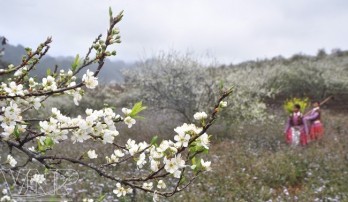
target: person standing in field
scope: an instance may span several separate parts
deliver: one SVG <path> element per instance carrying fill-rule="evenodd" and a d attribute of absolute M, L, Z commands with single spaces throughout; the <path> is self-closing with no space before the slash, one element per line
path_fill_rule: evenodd
<path fill-rule="evenodd" d="M 299 104 L 295 104 L 292 112 L 288 118 L 286 124 L 284 132 L 285 134 L 286 141 L 288 144 L 295 145 L 301 144 L 302 145 L 307 145 L 307 138 L 304 130 L 303 121 L 303 116 L 301 112 L 300 113 L 301 107 Z"/>
<path fill-rule="evenodd" d="M 316 140 L 322 137 L 323 135 L 324 130 L 321 121 L 320 103 L 317 101 L 312 102 L 313 109 L 307 114 L 309 115 L 305 115 L 303 119 L 304 124 L 305 132 L 307 136 L 311 140 Z"/>

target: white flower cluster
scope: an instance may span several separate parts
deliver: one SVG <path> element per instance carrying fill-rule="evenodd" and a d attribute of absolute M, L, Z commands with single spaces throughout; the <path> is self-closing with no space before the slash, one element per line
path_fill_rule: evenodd
<path fill-rule="evenodd" d="M 198 112 L 194 114 L 194 119 L 197 120 L 202 120 L 207 118 L 209 116 L 204 112 Z"/>
<path fill-rule="evenodd" d="M 136 122 L 136 120 L 131 117 L 130 116 L 130 115 L 132 111 L 131 109 L 126 108 L 122 108 L 122 112 L 125 114 L 126 118 L 124 119 L 124 123 L 127 124 L 128 128 L 131 128 L 133 124 L 134 125 Z"/>
<path fill-rule="evenodd" d="M 113 193 L 117 195 L 117 197 L 125 196 L 127 193 L 132 193 L 132 189 L 130 188 L 126 188 L 120 185 L 122 184 L 118 183 L 116 184 L 116 188 L 117 189 L 113 190 Z"/>
<path fill-rule="evenodd" d="M 95 151 L 96 150 L 89 150 L 87 153 L 88 157 L 91 159 L 96 159 L 98 156 Z"/>
<path fill-rule="evenodd" d="M 2 82 L 0 86 L 0 90 L 8 96 L 25 96 L 28 94 L 37 90 L 51 91 L 55 91 L 59 89 L 72 88 L 72 89 L 64 91 L 65 94 L 68 94 L 73 96 L 74 103 L 79 106 L 79 102 L 82 98 L 83 90 L 79 87 L 73 88 L 77 85 L 76 82 L 76 78 L 70 69 L 66 74 L 65 70 L 60 70 L 59 74 L 55 75 L 56 76 L 50 75 L 46 77 L 42 78 L 41 83 L 37 82 L 33 77 L 31 77 L 23 82 L 17 83 L 11 80 L 8 81 L 9 84 Z M 94 76 L 93 72 L 88 69 L 82 77 L 82 81 L 85 86 L 90 89 L 94 89 L 98 84 L 98 78 Z M 24 73 L 27 73 L 28 68 L 25 66 L 16 71 L 14 74 L 14 77 L 24 76 Z M 29 90 L 24 88 L 25 85 L 29 86 Z M 36 109 L 39 107 L 36 105 Z"/>
<path fill-rule="evenodd" d="M 98 84 L 98 80 L 97 77 L 94 76 L 94 73 L 89 70 L 87 70 L 87 72 L 83 75 L 82 80 L 86 86 L 86 87 L 90 89 L 94 89 Z"/>
<path fill-rule="evenodd" d="M 211 162 L 209 161 L 204 161 L 202 158 L 201 160 L 201 164 L 203 168 L 207 171 L 211 171 Z"/>
<path fill-rule="evenodd" d="M 209 149 L 210 142 L 208 134 L 202 132 L 203 128 L 199 127 L 194 124 L 184 124 L 174 129 L 175 133 L 173 140 L 164 140 L 158 144 L 150 144 L 146 142 L 137 142 L 129 138 L 123 149 L 117 149 L 109 156 L 104 156 L 107 163 L 114 166 L 124 159 L 132 158 L 138 169 L 148 169 L 153 172 L 157 171 L 162 167 L 175 178 L 181 178 L 184 167 L 190 167 L 195 170 L 196 165 L 187 165 L 186 159 L 181 154 L 180 150 L 192 146 L 201 149 Z M 137 122 L 134 118 L 136 113 L 127 108 L 121 108 L 125 118 L 118 115 L 110 108 L 106 108 L 99 110 L 86 109 L 86 115 L 73 118 L 64 115 L 56 108 L 51 108 L 51 115 L 49 119 L 38 122 L 42 136 L 36 137 L 40 145 L 57 144 L 64 140 L 69 139 L 74 143 L 82 143 L 87 140 L 92 139 L 100 141 L 104 144 L 112 144 L 119 133 L 116 128 L 115 122 L 123 121 L 130 128 Z M 41 106 L 41 101 L 45 98 L 35 97 L 8 99 L 0 102 L 1 109 L 0 118 L 2 131 L 0 136 L 4 139 L 8 139 L 11 134 L 16 134 L 24 132 L 26 127 L 23 123 L 21 112 L 28 107 L 38 110 Z M 61 87 L 60 84 L 64 78 L 69 78 L 66 83 L 67 87 L 73 87 L 77 85 L 75 81 L 76 79 L 70 70 L 67 74 L 61 70 L 57 77 L 49 76 L 42 79 L 42 84 L 38 83 L 31 77 L 28 81 L 28 85 L 30 89 L 37 88 L 47 91 L 54 91 Z M 29 92 L 23 89 L 23 85 L 10 82 L 9 85 L 2 83 L 1 89 L 10 96 L 22 96 Z M 82 79 L 87 88 L 93 89 L 98 85 L 98 81 L 93 72 L 88 70 Z M 165 189 L 167 186 L 164 180 L 143 182 L 142 188 L 147 190 L 160 189 Z M 80 88 L 73 88 L 63 93 L 73 95 L 75 104 L 78 105 L 84 91 Z M 117 183 L 116 188 L 113 193 L 120 197 L 132 192 L 132 189 Z M 45 176 L 37 174 L 32 177 L 31 182 L 41 184 L 45 182 Z M 198 112 L 194 115 L 194 119 L 204 122 L 209 116 L 204 112 Z M 199 164 L 203 170 L 207 171 L 211 170 L 210 166 L 211 162 L 201 159 Z M 89 159 L 97 159 L 98 155 L 95 150 L 88 150 L 86 153 Z M 17 166 L 17 161 L 9 154 L 6 162 L 12 167 Z M 17 76 L 23 75 L 24 70 L 17 72 Z M 29 151 L 36 152 L 36 148 L 30 147 Z M 220 103 L 220 107 L 225 107 L 228 103 Z"/>
<path fill-rule="evenodd" d="M 2 107 L 1 112 L 4 114 L 0 115 L 1 128 L 2 127 L 3 128 L 3 132 L 1 133 L 1 137 L 5 139 L 8 139 L 10 135 L 14 132 L 16 126 L 17 126 L 17 130 L 22 131 L 26 128 L 26 125 L 17 124 L 17 122 L 21 122 L 22 121 L 21 110 L 18 106 L 14 101 L 10 101 L 9 105 Z"/>
<path fill-rule="evenodd" d="M 87 109 L 85 119 L 80 116 L 76 118 L 72 118 L 62 115 L 60 111 L 56 108 L 52 108 L 52 115 L 49 121 L 40 121 L 39 124 L 42 132 L 47 135 L 39 138 L 42 145 L 46 138 L 51 138 L 57 144 L 60 140 L 64 140 L 68 138 L 67 135 L 70 131 L 72 134 L 71 139 L 74 143 L 79 142 L 81 143 L 91 138 L 100 139 L 104 144 L 109 143 L 113 143 L 114 139 L 119 133 L 116 129 L 115 125 L 114 120 L 119 118 L 120 116 L 115 114 L 111 108 L 106 108 L 102 110 L 97 110 Z"/>
<path fill-rule="evenodd" d="M 30 181 L 32 183 L 36 183 L 41 184 L 46 180 L 43 174 L 34 174 Z"/>
<path fill-rule="evenodd" d="M 174 175 L 175 178 L 180 178 L 181 172 L 181 170 L 179 170 L 183 168 L 187 165 L 185 165 L 185 161 L 181 158 L 181 154 L 178 154 L 178 155 L 170 159 L 167 159 L 165 156 L 164 162 L 165 166 L 165 170 L 170 173 Z"/>
<path fill-rule="evenodd" d="M 24 61 L 22 65 L 16 67 L 12 65 L 4 72 L 13 77 L 7 79 L 7 83 L 1 82 L 0 89 L 0 121 L 1 141 L 20 143 L 20 149 L 30 157 L 39 160 L 47 149 L 51 149 L 54 144 L 58 144 L 69 139 L 74 143 L 82 143 L 90 139 L 106 144 L 113 144 L 119 147 L 109 156 L 105 156 L 106 166 L 115 165 L 120 162 L 131 160 L 136 167 L 150 173 L 156 174 L 161 169 L 167 175 L 176 178 L 183 178 L 185 168 L 199 169 L 193 167 L 198 165 L 202 171 L 210 171 L 211 162 L 203 160 L 190 164 L 189 158 L 191 154 L 195 155 L 208 149 L 210 143 L 208 134 L 204 133 L 203 128 L 192 124 L 184 124 L 174 129 L 175 133 L 173 140 L 162 140 L 158 145 L 155 137 L 150 143 L 144 142 L 137 142 L 129 138 L 124 146 L 118 146 L 115 139 L 119 134 L 115 124 L 121 121 L 130 128 L 136 123 L 137 114 L 146 108 L 141 102 L 135 104 L 132 109 L 124 108 L 122 110 L 124 117 L 115 113 L 112 108 L 105 108 L 100 110 L 86 109 L 85 115 L 74 117 L 64 116 L 58 108 L 52 108 L 49 118 L 37 120 L 37 117 L 24 119 L 30 113 L 24 114 L 29 110 L 35 109 L 39 110 L 44 100 L 53 95 L 61 95 L 66 94 L 72 96 L 75 105 L 79 105 L 83 94 L 83 86 L 89 89 L 95 89 L 98 85 L 97 74 L 89 70 L 82 76 L 82 82 L 78 83 L 75 76 L 84 66 L 79 66 L 78 56 L 72 66 L 72 70 L 66 71 L 57 69 L 52 73 L 48 69 L 47 76 L 38 81 L 27 73 L 35 66 L 23 66 L 23 64 L 31 64 L 32 60 Z M 113 55 L 117 52 L 111 53 L 105 50 L 109 44 L 120 42 L 117 29 L 112 29 L 107 38 L 107 43 L 101 40 L 94 44 L 94 48 L 97 52 L 95 60 L 101 61 L 107 56 Z M 144 190 L 166 189 L 167 185 L 164 180 L 156 178 L 147 178 L 141 186 L 137 181 L 135 185 Z M 132 192 L 132 185 L 120 179 L 112 193 L 120 197 Z M 31 179 L 31 183 L 43 184 L 47 180 L 43 174 L 34 174 Z M 205 128 L 205 120 L 209 116 L 204 112 L 198 112 L 194 115 L 195 119 L 201 121 L 201 125 Z M 8 164 L 12 169 L 17 167 L 17 160 L 9 154 L 4 165 Z M 95 150 L 88 150 L 84 155 L 91 159 L 100 158 L 101 153 L 97 154 Z M 30 145 L 24 145 L 37 139 L 37 147 Z M 5 196 L 0 201 L 13 200 Z M 82 201 L 92 202 L 94 200 L 86 198 Z M 78 162 L 82 165 L 88 165 L 83 162 Z M 220 103 L 221 107 L 226 104 Z M 85 62 L 90 60 L 86 58 Z M 16 138 L 11 140 L 12 136 Z"/>
<path fill-rule="evenodd" d="M 223 108 L 227 107 L 227 101 L 221 101 L 219 104 L 220 107 Z"/>
<path fill-rule="evenodd" d="M 30 97 L 26 99 L 17 98 L 12 100 L 13 99 L 8 99 L 1 101 L 0 102 L 0 125 L 3 130 L 0 134 L 1 137 L 6 140 L 9 139 L 10 135 L 14 133 L 15 132 L 20 133 L 24 132 L 27 126 L 26 124 L 22 124 L 22 116 L 21 114 L 23 109 L 35 108 L 37 111 L 41 106 L 41 102 L 42 98 L 40 97 Z"/>
<path fill-rule="evenodd" d="M 20 96 L 24 96 L 23 84 L 22 86 L 22 84 L 18 84 L 17 86 L 16 82 L 13 81 L 9 83 L 7 87 L 7 84 L 3 83 L 2 82 L 2 87 L 9 96 L 16 96 L 16 95 Z"/>
<path fill-rule="evenodd" d="M 121 150 L 114 150 L 114 153 L 109 157 L 107 156 L 105 157 L 107 161 L 107 163 L 115 165 L 114 163 L 120 162 L 119 161 L 119 159 L 125 155 Z"/>
<path fill-rule="evenodd" d="M 54 77 L 50 76 L 46 77 L 48 78 L 43 78 L 42 81 L 43 90 L 49 91 L 49 90 L 53 91 L 58 89 L 56 88 L 58 88 Z"/>
<path fill-rule="evenodd" d="M 7 158 L 6 162 L 12 167 L 15 167 L 17 163 L 17 161 L 10 155 L 8 155 Z"/>
<path fill-rule="evenodd" d="M 21 76 L 28 71 L 28 67 L 27 66 L 23 66 L 23 67 L 19 69 L 14 73 L 14 77 L 20 77 Z"/>

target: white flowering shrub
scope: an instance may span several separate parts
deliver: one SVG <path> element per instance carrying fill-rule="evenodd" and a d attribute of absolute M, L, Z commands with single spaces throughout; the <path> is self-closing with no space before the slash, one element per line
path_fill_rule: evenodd
<path fill-rule="evenodd" d="M 157 107 L 153 110 L 163 110 L 165 114 L 169 114 L 173 116 L 178 113 L 185 120 L 191 121 L 197 118 L 190 115 L 198 111 L 206 111 L 216 100 L 217 95 L 224 85 L 234 86 L 233 91 L 234 96 L 228 98 L 229 107 L 223 113 L 224 120 L 226 125 L 239 124 L 244 121 L 261 121 L 267 119 L 266 107 L 261 96 L 267 95 L 269 96 L 274 93 L 268 89 L 256 90 L 262 88 L 259 84 L 260 79 L 255 78 L 249 79 L 248 71 L 239 71 L 243 74 L 235 74 L 230 71 L 226 71 L 215 67 L 215 63 L 205 64 L 191 54 L 181 54 L 174 51 L 166 53 L 161 53 L 150 59 L 140 62 L 136 68 L 125 71 L 125 85 L 128 90 L 133 89 L 132 93 Z M 198 114 L 195 116 L 202 116 Z"/>
<path fill-rule="evenodd" d="M 339 55 L 335 52 L 328 54 L 325 53 L 320 49 L 317 56 L 299 55 L 295 55 L 288 59 L 280 57 L 256 61 L 249 61 L 236 65 L 232 65 L 228 67 L 221 68 L 221 74 L 227 75 L 227 81 L 233 81 L 239 85 L 251 90 L 256 93 L 266 96 L 275 96 L 276 99 L 282 99 L 281 102 L 290 97 L 296 96 L 301 97 L 309 97 L 313 99 L 323 99 L 332 94 L 340 94 L 347 91 L 348 84 L 346 79 L 348 75 L 347 66 L 348 62 L 347 57 L 347 52 L 343 52 Z"/>
<path fill-rule="evenodd" d="M 69 95 L 77 106 L 83 97 L 85 89 L 95 89 L 98 85 L 98 75 L 102 68 L 106 58 L 117 53 L 110 50 L 111 46 L 120 42 L 119 30 L 116 26 L 122 19 L 122 13 L 114 17 L 110 9 L 110 24 L 106 36 L 102 40 L 102 35 L 98 36 L 89 49 L 84 59 L 76 58 L 69 71 L 60 70 L 57 66 L 54 71 L 48 71 L 46 77 L 39 80 L 30 74 L 40 60 L 50 48 L 51 38 L 49 38 L 35 50 L 27 49 L 27 55 L 23 57 L 22 63 L 16 66 L 12 65 L 0 70 L 1 81 L 0 92 L 0 139 L 1 143 L 8 146 L 8 151 L 2 148 L 3 152 L 8 153 L 7 158 L 1 160 L 1 168 L 11 169 L 15 170 L 26 166 L 30 162 L 47 169 L 53 169 L 63 163 L 64 165 L 75 164 L 95 172 L 101 177 L 115 182 L 113 192 L 118 197 L 124 196 L 136 189 L 159 196 L 169 197 L 183 190 L 189 185 L 203 172 L 211 170 L 211 162 L 203 159 L 198 156 L 209 150 L 210 142 L 210 136 L 207 132 L 215 120 L 218 114 L 227 104 L 224 100 L 232 91 L 225 91 L 213 106 L 213 110 L 209 115 L 203 111 L 192 116 L 197 120 L 193 123 L 186 123 L 174 128 L 174 138 L 160 141 L 155 137 L 150 140 L 140 142 L 130 139 L 124 144 L 118 141 L 118 137 L 122 135 L 117 130 L 118 124 L 125 124 L 129 129 L 137 122 L 138 114 L 145 109 L 141 102 L 136 103 L 131 109 L 123 108 L 121 114 L 117 114 L 115 109 L 111 107 L 105 107 L 101 109 L 86 109 L 84 114 L 72 117 L 67 114 L 62 113 L 60 109 L 52 107 L 49 116 L 42 118 L 41 113 L 48 98 Z M 86 149 L 82 155 L 75 157 L 63 152 L 54 153 L 55 148 L 70 141 L 77 147 L 84 148 L 84 144 L 88 141 L 92 141 L 94 145 L 101 144 L 113 148 L 106 156 L 91 148 Z M 138 168 L 132 173 L 125 172 L 121 175 L 113 175 L 113 172 L 122 166 Z M 85 70 L 90 64 L 98 63 L 98 69 L 94 72 L 87 69 L 81 79 L 77 78 L 77 74 Z M 34 183 L 44 183 L 46 177 L 37 173 L 30 181 Z M 22 155 L 26 158 L 18 158 Z M 177 93 L 178 97 L 183 96 Z"/>
<path fill-rule="evenodd" d="M 162 52 L 153 58 L 138 63 L 136 68 L 124 71 L 125 81 L 125 86 L 129 89 L 134 89 L 133 93 L 145 100 L 148 103 L 150 103 L 160 110 L 168 110 L 172 113 L 180 114 L 185 120 L 189 121 L 193 120 L 192 114 L 200 110 L 205 110 L 213 104 L 219 91 L 218 86 L 217 88 L 218 81 L 211 77 L 206 65 L 204 65 L 190 54 L 181 54 L 174 51 L 166 53 Z"/>

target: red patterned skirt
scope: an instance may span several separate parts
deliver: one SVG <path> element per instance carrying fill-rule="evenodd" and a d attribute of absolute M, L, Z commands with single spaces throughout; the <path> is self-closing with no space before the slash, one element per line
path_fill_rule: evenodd
<path fill-rule="evenodd" d="M 320 121 L 316 121 L 311 125 L 310 130 L 310 134 L 309 136 L 310 140 L 314 140 L 319 139 L 323 136 L 324 130 L 322 123 Z"/>

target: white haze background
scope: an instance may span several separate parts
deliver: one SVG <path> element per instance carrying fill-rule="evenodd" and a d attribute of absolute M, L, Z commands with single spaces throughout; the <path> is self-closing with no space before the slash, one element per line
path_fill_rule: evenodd
<path fill-rule="evenodd" d="M 183 52 L 191 50 L 199 54 L 209 53 L 223 63 L 240 62 L 244 60 L 276 56 L 278 55 L 289 56 L 295 53 L 315 54 L 320 47 L 329 50 L 335 48 L 348 49 L 348 43 L 348 11 L 348 1 L 342 0 L 265 0 L 261 1 L 257 0 L 177 0 L 173 1 L 165 0 L 73 0 L 48 1 L 44 0 L 0 0 L 0 35 L 7 36 L 11 44 L 22 44 L 26 46 L 34 47 L 48 36 L 53 36 L 54 43 L 49 53 L 54 56 L 71 56 L 79 53 L 83 54 L 91 42 L 99 33 L 104 32 L 108 21 L 108 6 L 112 7 L 115 13 L 121 10 L 125 10 L 125 17 L 120 26 L 123 43 L 117 47 L 119 54 L 117 58 L 131 62 L 147 54 L 154 54 L 161 50 L 172 49 Z"/>

